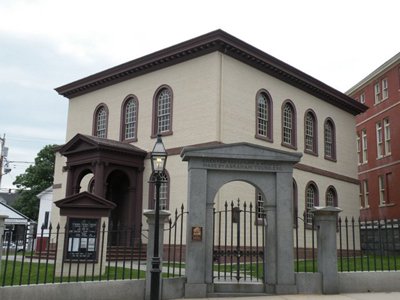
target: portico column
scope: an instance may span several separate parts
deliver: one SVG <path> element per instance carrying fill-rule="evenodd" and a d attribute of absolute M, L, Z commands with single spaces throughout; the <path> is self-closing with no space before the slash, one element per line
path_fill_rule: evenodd
<path fill-rule="evenodd" d="M 105 184 L 106 184 L 104 176 L 105 168 L 105 167 L 104 163 L 100 161 L 96 161 L 94 176 L 94 181 L 95 179 L 94 186 L 94 191 L 97 196 L 104 198 L 106 198 Z"/>

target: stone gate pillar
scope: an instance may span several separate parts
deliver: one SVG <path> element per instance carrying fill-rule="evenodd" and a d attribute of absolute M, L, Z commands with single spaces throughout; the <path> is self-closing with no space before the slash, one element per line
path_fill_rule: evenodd
<path fill-rule="evenodd" d="M 208 249 L 207 245 L 213 241 L 207 242 L 207 239 L 212 238 L 211 229 L 206 227 L 210 217 L 212 222 L 212 205 L 207 205 L 206 197 L 207 193 L 207 174 L 206 170 L 198 169 L 190 169 L 188 181 L 189 185 L 188 195 L 191 201 L 188 201 L 188 209 L 190 216 L 187 220 L 186 249 L 186 265 L 196 267 L 187 267 L 186 272 L 187 282 L 185 288 L 185 297 L 205 298 L 207 295 L 207 283 L 211 283 L 209 279 L 212 275 L 212 270 L 210 270 L 212 263 L 212 249 Z M 192 230 L 197 229 L 201 232 L 201 236 L 196 239 L 192 239 Z"/>
<path fill-rule="evenodd" d="M 325 294 L 339 294 L 339 280 L 337 268 L 337 244 L 336 240 L 337 224 L 337 216 L 342 210 L 336 207 L 315 207 L 313 210 L 315 216 L 315 220 L 317 228 L 318 260 L 318 271 L 322 276 L 322 292 Z"/>

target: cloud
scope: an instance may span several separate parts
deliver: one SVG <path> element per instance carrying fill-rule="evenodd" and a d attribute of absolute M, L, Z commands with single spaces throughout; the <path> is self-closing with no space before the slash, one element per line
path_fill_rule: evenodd
<path fill-rule="evenodd" d="M 52 143 L 63 143 L 65 138 L 65 131 L 59 128 L 47 127 L 48 128 L 30 126 L 28 125 L 18 125 L 12 124 L 14 125 L 7 125 L 3 127 L 5 131 L 11 140 L 18 141 L 33 142 L 38 141 Z"/>

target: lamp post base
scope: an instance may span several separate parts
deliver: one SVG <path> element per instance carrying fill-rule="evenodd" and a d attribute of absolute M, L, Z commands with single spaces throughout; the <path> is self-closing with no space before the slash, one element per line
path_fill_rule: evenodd
<path fill-rule="evenodd" d="M 160 257 L 153 257 L 152 260 L 152 269 L 150 270 L 151 274 L 151 283 L 150 300 L 159 300 L 160 298 L 160 276 L 161 272 L 160 267 Z"/>

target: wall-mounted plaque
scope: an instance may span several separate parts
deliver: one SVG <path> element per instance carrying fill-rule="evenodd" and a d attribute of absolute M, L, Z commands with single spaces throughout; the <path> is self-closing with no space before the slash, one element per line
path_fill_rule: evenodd
<path fill-rule="evenodd" d="M 195 241 L 201 241 L 202 239 L 202 227 L 198 226 L 194 226 L 196 227 L 192 227 L 192 240 Z"/>
<path fill-rule="evenodd" d="M 66 254 L 66 259 L 79 260 L 97 260 L 98 228 L 99 219 L 73 218 L 69 218 L 68 221 L 67 243 Z"/>

